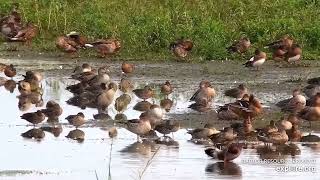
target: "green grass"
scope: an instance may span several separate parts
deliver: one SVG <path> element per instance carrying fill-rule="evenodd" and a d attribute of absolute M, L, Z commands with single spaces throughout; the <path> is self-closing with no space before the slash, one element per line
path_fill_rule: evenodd
<path fill-rule="evenodd" d="M 182 36 L 192 39 L 195 44 L 192 54 L 191 59 L 209 60 L 214 59 L 239 59 L 239 56 L 229 55 L 224 49 L 233 40 L 245 35 L 249 37 L 253 43 L 253 47 L 262 48 L 265 44 L 278 38 L 285 34 L 289 34 L 304 47 L 304 59 L 319 59 L 320 55 L 320 1 L 316 0 L 226 0 L 217 0 L 213 1 L 201 0 L 130 0 L 86 0 L 20 0 L 20 7 L 24 21 L 32 21 L 40 27 L 40 35 L 35 41 L 34 50 L 49 51 L 55 50 L 54 40 L 56 36 L 75 30 L 85 34 L 90 40 L 101 37 L 116 37 L 121 39 L 123 48 L 119 57 L 137 57 L 163 59 L 173 58 L 167 49 L 170 42 Z M 0 0 L 0 13 L 5 14 L 11 10 L 11 2 L 6 0 Z"/>

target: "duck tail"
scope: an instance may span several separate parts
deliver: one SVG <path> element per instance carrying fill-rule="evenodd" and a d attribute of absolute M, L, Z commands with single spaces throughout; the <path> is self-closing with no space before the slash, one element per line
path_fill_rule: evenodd
<path fill-rule="evenodd" d="M 88 48 L 90 48 L 95 47 L 91 44 L 85 44 L 84 46 Z"/>
<path fill-rule="evenodd" d="M 218 154 L 218 149 L 216 148 L 207 148 L 206 150 L 205 148 L 205 153 L 209 156 L 213 158 L 217 158 Z"/>

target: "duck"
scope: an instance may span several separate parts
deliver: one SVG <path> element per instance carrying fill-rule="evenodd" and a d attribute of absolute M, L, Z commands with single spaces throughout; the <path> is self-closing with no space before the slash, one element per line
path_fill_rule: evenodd
<path fill-rule="evenodd" d="M 64 52 L 68 54 L 74 55 L 80 48 L 90 47 L 94 47 L 90 44 L 85 43 L 87 42 L 87 41 L 85 37 L 80 35 L 78 32 L 73 31 L 64 36 L 58 36 L 55 43 L 57 48 Z"/>
<path fill-rule="evenodd" d="M 90 86 L 88 83 L 89 82 L 83 81 L 79 82 L 79 83 L 67 86 L 66 89 L 67 90 L 72 93 L 78 95 L 79 95 L 85 92 Z"/>
<path fill-rule="evenodd" d="M 222 106 L 221 105 L 217 111 L 218 115 L 218 119 L 223 120 L 238 120 L 243 117 L 244 113 L 247 113 L 244 111 L 249 111 L 249 102 L 250 96 L 247 94 L 246 94 L 241 98 L 243 99 L 238 100 L 235 102 L 226 104 Z"/>
<path fill-rule="evenodd" d="M 311 127 L 311 122 L 316 121 L 320 121 L 320 106 L 310 107 L 308 106 L 303 109 L 303 110 L 298 113 L 298 117 L 304 120 L 309 121 L 310 129 Z"/>
<path fill-rule="evenodd" d="M 95 103 L 98 109 L 99 114 L 100 113 L 106 110 L 111 103 L 113 102 L 115 94 L 117 90 L 117 85 L 113 82 L 109 83 L 108 88 L 106 88 L 106 86 L 103 82 L 101 85 L 102 88 L 104 89 L 103 92 L 98 95 L 95 100 Z"/>
<path fill-rule="evenodd" d="M 87 81 L 90 86 L 98 86 L 102 83 L 108 84 L 110 82 L 110 78 L 108 74 L 110 72 L 107 66 L 103 66 L 105 67 L 100 67 L 98 70 L 98 74 L 88 81 Z"/>
<path fill-rule="evenodd" d="M 282 111 L 286 111 L 294 113 L 300 112 L 306 105 L 306 98 L 304 97 L 299 89 L 294 89 L 292 93 L 292 98 L 286 99 L 281 101 L 276 104 L 276 106 L 280 107 Z"/>
<path fill-rule="evenodd" d="M 282 120 L 280 120 L 277 122 L 276 123 L 277 127 L 281 128 L 279 129 L 290 130 L 291 129 L 293 125 L 292 124 L 292 123 L 285 118 L 283 116 Z"/>
<path fill-rule="evenodd" d="M 165 83 L 161 85 L 161 93 L 165 95 L 166 97 L 173 92 L 173 88 L 170 82 L 168 81 L 165 82 Z"/>
<path fill-rule="evenodd" d="M 303 89 L 304 94 L 309 98 L 315 97 L 314 96 L 318 93 L 320 93 L 320 85 L 316 84 L 310 84 L 305 87 Z"/>
<path fill-rule="evenodd" d="M 288 50 L 293 44 L 293 40 L 289 35 L 285 35 L 280 39 L 278 40 L 273 42 L 266 45 L 265 48 L 270 48 L 268 49 L 274 50 L 280 48 L 280 47 L 287 51 L 288 51 Z"/>
<path fill-rule="evenodd" d="M 115 108 L 119 113 L 122 112 L 127 109 L 128 104 L 131 102 L 131 97 L 127 94 L 122 94 L 122 95 L 117 98 L 116 97 L 115 104 Z"/>
<path fill-rule="evenodd" d="M 121 66 L 121 69 L 124 74 L 129 74 L 133 72 L 135 68 L 134 64 L 129 63 L 127 62 L 123 62 Z"/>
<path fill-rule="evenodd" d="M 152 127 L 155 127 L 157 124 L 161 122 L 164 115 L 164 113 L 162 109 L 159 105 L 155 104 L 152 104 L 149 109 L 141 114 L 141 116 L 148 117 L 149 120 Z"/>
<path fill-rule="evenodd" d="M 29 83 L 25 81 L 20 81 L 18 84 L 18 89 L 21 96 L 26 96 L 30 95 L 32 91 L 31 92 L 31 87 L 30 83 Z"/>
<path fill-rule="evenodd" d="M 299 129 L 298 125 L 296 124 L 294 124 L 291 129 L 287 130 L 287 134 L 289 138 L 289 141 L 294 142 L 300 142 L 302 136 L 302 132 Z"/>
<path fill-rule="evenodd" d="M 231 142 L 237 138 L 237 135 L 233 129 L 234 128 L 229 127 L 225 127 L 220 133 L 211 135 L 209 138 L 211 139 L 213 143 L 218 144 L 218 143 L 227 144 L 230 142 Z"/>
<path fill-rule="evenodd" d="M 307 83 L 313 85 L 320 85 L 320 77 L 313 77 L 315 78 L 311 78 L 307 80 Z"/>
<path fill-rule="evenodd" d="M 216 92 L 214 88 L 212 86 L 210 82 L 206 80 L 200 82 L 199 88 L 193 95 L 190 99 L 190 101 L 195 101 L 196 105 L 197 104 L 207 105 L 210 106 L 212 103 L 213 98 L 216 96 Z"/>
<path fill-rule="evenodd" d="M 32 86 L 36 86 L 38 87 L 40 82 L 43 80 L 43 76 L 40 72 L 34 71 L 28 71 L 27 70 L 26 75 L 21 75 L 24 77 L 24 81 L 29 82 Z"/>
<path fill-rule="evenodd" d="M 163 99 L 160 101 L 160 107 L 166 111 L 167 112 L 169 112 L 171 109 L 173 105 L 173 101 L 167 98 Z"/>
<path fill-rule="evenodd" d="M 212 124 L 205 124 L 204 128 L 198 128 L 191 130 L 189 130 L 186 132 L 192 136 L 191 140 L 192 139 L 209 139 L 209 137 L 213 135 L 218 134 L 221 132 L 217 130 L 216 129 Z"/>
<path fill-rule="evenodd" d="M 70 115 L 65 118 L 70 124 L 76 127 L 76 129 L 84 124 L 85 124 L 85 119 L 84 119 L 85 117 L 83 113 L 81 112 L 77 113 L 79 114 L 74 115 Z"/>
<path fill-rule="evenodd" d="M 21 116 L 20 115 L 21 119 L 23 119 L 31 123 L 35 126 L 35 125 L 40 123 L 45 120 L 45 115 L 40 111 L 42 110 L 37 110 L 39 111 L 28 113 L 26 113 Z"/>
<path fill-rule="evenodd" d="M 244 84 L 240 84 L 238 87 L 226 90 L 224 93 L 225 96 L 228 96 L 233 98 L 240 99 L 246 94 L 248 94 L 248 90 Z"/>
<path fill-rule="evenodd" d="M 41 111 L 45 114 L 46 117 L 48 117 L 48 121 L 57 121 L 59 116 L 63 113 L 63 110 L 59 104 L 52 100 L 48 101 L 46 105 L 46 109 L 42 109 Z"/>
<path fill-rule="evenodd" d="M 242 151 L 242 145 L 237 143 L 233 143 L 223 148 L 225 149 L 220 150 L 216 148 L 209 148 L 205 149 L 205 153 L 209 156 L 215 159 L 220 160 L 225 162 L 225 163 L 233 160 L 240 156 L 240 155 Z"/>
<path fill-rule="evenodd" d="M 288 51 L 285 56 L 285 61 L 289 62 L 290 63 L 297 63 L 301 58 L 302 54 L 302 50 L 301 46 L 297 44 L 293 44 Z"/>
<path fill-rule="evenodd" d="M 314 106 L 312 107 L 320 105 L 320 92 L 319 92 L 317 93 L 312 97 L 310 98 L 306 101 L 306 106 L 312 106 L 310 107 Z"/>
<path fill-rule="evenodd" d="M 24 42 L 28 45 L 30 45 L 33 38 L 35 38 L 37 35 L 39 30 L 38 27 L 33 24 L 29 22 L 28 22 L 25 27 L 24 27 L 20 30 L 17 33 L 14 37 L 10 38 L 11 41 L 17 41 Z"/>
<path fill-rule="evenodd" d="M 40 128 L 33 128 L 21 134 L 22 137 L 31 139 L 33 138 L 37 140 L 40 140 L 44 138 L 45 136 L 45 135 L 44 131 Z"/>
<path fill-rule="evenodd" d="M 9 15 L 5 16 L 0 19 L 1 31 L 1 32 L 6 38 L 8 40 L 16 35 L 18 32 L 22 27 L 21 18 L 22 20 L 21 15 L 18 10 L 19 9 L 17 3 L 13 8 Z"/>
<path fill-rule="evenodd" d="M 119 81 L 119 85 L 118 87 L 121 92 L 125 93 L 129 93 L 133 91 L 134 87 L 134 86 L 131 80 L 127 78 L 121 78 L 120 83 Z"/>
<path fill-rule="evenodd" d="M 303 142 L 320 142 L 320 137 L 316 135 L 314 135 L 310 133 L 308 135 L 302 136 L 300 141 Z"/>
<path fill-rule="evenodd" d="M 87 63 L 84 63 L 80 66 L 76 66 L 74 70 L 73 69 L 73 74 L 79 74 L 87 72 L 91 72 L 93 69 L 91 65 Z"/>
<path fill-rule="evenodd" d="M 238 40 L 233 42 L 235 43 L 232 44 L 232 45 L 226 48 L 229 53 L 238 53 L 242 55 L 243 53 L 247 52 L 247 51 L 251 46 L 251 42 L 249 38 L 247 37 L 243 37 Z"/>
<path fill-rule="evenodd" d="M 266 62 L 267 57 L 266 53 L 258 49 L 256 49 L 254 54 L 255 54 L 250 60 L 243 64 L 244 65 L 246 66 L 244 67 L 255 67 L 258 71 L 259 69 L 259 67 L 264 64 L 265 60 Z"/>
<path fill-rule="evenodd" d="M 78 129 L 73 129 L 75 130 L 71 130 L 66 137 L 67 138 L 78 141 L 79 143 L 83 142 L 85 138 L 85 134 L 82 130 Z"/>
<path fill-rule="evenodd" d="M 115 138 L 118 134 L 116 127 L 112 127 L 108 129 L 108 134 L 110 138 Z"/>
<path fill-rule="evenodd" d="M 109 56 L 107 55 L 112 55 L 116 53 L 120 50 L 121 46 L 121 42 L 117 39 L 116 39 L 110 38 L 112 39 L 101 39 L 94 42 L 90 43 L 94 49 L 98 52 L 99 56 L 103 58 L 104 57 Z"/>
<path fill-rule="evenodd" d="M 133 108 L 134 110 L 139 111 L 145 112 L 145 111 L 149 110 L 152 105 L 153 104 L 148 101 L 140 101 L 142 102 L 138 102 Z"/>
<path fill-rule="evenodd" d="M 272 56 L 273 60 L 278 61 L 283 61 L 287 53 L 287 50 L 285 46 L 278 46 L 280 47 L 276 47 L 274 48 L 272 54 L 273 52 Z"/>
<path fill-rule="evenodd" d="M 87 82 L 87 83 L 95 77 L 96 77 L 97 73 L 96 69 L 92 69 L 91 71 L 83 72 L 79 74 L 73 74 L 71 75 L 71 79 L 73 79 L 77 80 L 81 82 Z"/>
<path fill-rule="evenodd" d="M 260 133 L 258 134 L 258 138 L 259 140 L 264 142 L 266 143 L 270 143 L 278 145 L 282 144 L 286 144 L 284 143 L 288 142 L 289 138 L 284 129 L 280 129 L 280 127 L 277 132 L 265 133 Z"/>
<path fill-rule="evenodd" d="M 152 97 L 153 97 L 154 93 L 152 88 L 149 86 L 145 86 L 144 88 L 140 89 L 134 89 L 133 92 L 137 97 L 144 100 L 144 101 Z"/>
<path fill-rule="evenodd" d="M 192 50 L 193 46 L 193 42 L 191 40 L 187 39 L 184 39 L 183 37 L 179 39 L 174 42 L 171 43 L 169 47 L 169 48 L 173 53 L 176 56 L 180 58 L 185 58 L 189 53 Z"/>
<path fill-rule="evenodd" d="M 125 124 L 125 128 L 129 131 L 137 135 L 137 140 L 139 140 L 139 136 L 140 136 L 144 135 L 148 133 L 152 130 L 150 122 L 148 118 L 144 115 L 140 115 L 139 119 L 134 119 L 121 122 Z"/>
<path fill-rule="evenodd" d="M 5 67 L 4 72 L 4 73 L 7 77 L 11 78 L 15 76 L 16 76 L 17 72 L 16 73 L 16 69 L 13 64 L 9 64 L 11 65 Z"/>
<path fill-rule="evenodd" d="M 163 121 L 155 126 L 154 130 L 158 132 L 164 136 L 166 136 L 168 134 L 176 132 L 180 129 L 180 123 L 176 121 L 170 120 L 165 120 L 167 121 Z"/>

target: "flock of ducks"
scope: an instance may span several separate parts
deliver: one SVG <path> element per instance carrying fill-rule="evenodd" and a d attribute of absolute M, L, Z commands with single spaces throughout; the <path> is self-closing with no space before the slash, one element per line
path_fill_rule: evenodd
<path fill-rule="evenodd" d="M 260 102 L 248 89 L 244 84 L 224 92 L 226 96 L 235 98 L 234 102 L 225 104 L 217 109 L 217 118 L 222 121 L 239 121 L 242 123 L 229 123 L 232 125 L 221 130 L 217 130 L 212 124 L 207 124 L 202 128 L 187 130 L 194 140 L 205 140 L 215 144 L 214 148 L 208 148 L 204 151 L 209 156 L 226 162 L 231 161 L 239 156 L 245 145 L 240 142 L 264 142 L 266 146 L 275 145 L 283 145 L 289 142 L 305 141 L 320 142 L 319 137 L 312 135 L 303 136 L 299 128 L 302 119 L 311 122 L 320 120 L 320 77 L 308 80 L 309 85 L 302 90 L 309 99 L 307 99 L 299 89 L 293 91 L 293 97 L 276 104 L 287 115 L 278 121 L 271 121 L 268 126 L 261 128 L 254 128 L 253 124 L 263 113 L 263 107 Z M 145 86 L 136 90 L 130 77 L 134 70 L 134 65 L 124 61 L 121 66 L 122 76 L 119 85 L 111 80 L 109 66 L 103 66 L 96 69 L 86 63 L 81 66 L 76 67 L 70 77 L 79 82 L 65 88 L 74 95 L 66 103 L 83 109 L 88 108 L 96 108 L 98 113 L 94 115 L 94 119 L 101 119 L 108 118 L 108 107 L 113 105 L 118 112 L 115 122 L 119 123 L 129 131 L 137 135 L 137 139 L 151 137 L 155 130 L 164 135 L 165 142 L 171 139 L 168 135 L 180 130 L 180 123 L 170 120 L 163 120 L 165 113 L 170 111 L 173 104 L 169 97 L 174 90 L 169 80 L 158 86 L 164 96 L 159 105 L 146 100 L 153 98 L 155 91 L 151 86 Z M 27 70 L 23 80 L 16 82 L 12 79 L 18 73 L 13 65 L 0 64 L 0 70 L 6 77 L 0 77 L 0 84 L 12 93 L 17 86 L 20 93 L 19 98 L 19 110 L 26 111 L 33 105 L 40 108 L 44 106 L 44 102 L 42 98 L 43 91 L 41 83 L 43 79 L 42 73 Z M 47 102 L 45 107 L 36 111 L 23 114 L 21 118 L 32 124 L 34 128 L 22 134 L 23 137 L 29 138 L 42 139 L 45 135 L 43 131 L 51 132 L 58 137 L 62 130 L 58 120 L 63 111 L 59 104 L 52 100 Z M 88 43 L 86 38 L 77 32 L 72 32 L 66 35 L 58 37 L 56 41 L 56 46 L 68 55 L 75 56 L 80 49 L 87 48 L 94 48 L 102 58 L 116 53 L 122 48 L 119 39 L 101 39 Z M 15 7 L 8 16 L 3 17 L 0 21 L 1 31 L 8 41 L 21 41 L 30 44 L 32 40 L 38 33 L 38 28 L 31 23 L 23 25 L 20 14 Z M 265 46 L 272 51 L 274 60 L 295 63 L 301 59 L 302 49 L 291 37 L 286 35 L 279 40 Z M 206 112 L 212 109 L 212 105 L 217 93 L 210 81 L 203 80 L 194 94 L 190 99 L 193 103 L 188 107 L 200 112 Z M 75 129 L 69 132 L 67 138 L 84 141 L 84 132 L 80 129 L 87 121 L 83 111 L 65 118 Z M 185 58 L 193 48 L 193 42 L 189 39 L 180 38 L 169 45 L 170 50 L 178 57 Z M 243 37 L 227 48 L 228 52 L 244 55 L 251 47 L 251 43 L 248 37 Z M 141 100 L 133 109 L 141 111 L 141 115 L 136 119 L 127 120 L 123 113 L 131 101 L 133 94 Z M 253 57 L 243 65 L 247 67 L 254 67 L 259 68 L 267 58 L 267 54 L 257 48 Z M 115 127 L 109 129 L 110 138 L 117 136 L 117 131 Z M 35 127 L 46 120 L 51 126 Z M 122 92 L 119 97 L 115 97 L 118 90 Z"/>
<path fill-rule="evenodd" d="M 99 57 L 104 57 L 113 55 L 120 51 L 121 47 L 121 43 L 119 39 L 115 38 L 109 38 L 99 39 L 89 42 L 85 36 L 75 31 L 73 31 L 68 34 L 57 37 L 55 43 L 57 48 L 70 57 L 78 57 L 79 49 L 94 48 L 98 54 Z M 24 25 L 21 19 L 21 15 L 18 11 L 18 5 L 15 5 L 12 11 L 8 15 L 1 18 L 0 21 L 0 25 L 2 34 L 7 41 L 17 41 L 24 42 L 28 45 L 30 45 L 33 38 L 37 36 L 39 28 L 30 22 L 28 22 Z M 285 35 L 280 39 L 274 42 L 267 44 L 265 48 L 269 48 L 272 53 L 272 59 L 276 61 L 284 61 L 290 63 L 297 63 L 301 59 L 302 53 L 301 46 L 295 42 L 289 35 Z M 186 39 L 182 37 L 171 43 L 170 42 L 169 48 L 174 55 L 181 59 L 185 59 L 193 48 L 194 45 L 191 39 Z M 238 40 L 233 42 L 232 45 L 226 48 L 229 53 L 237 53 L 243 56 L 251 47 L 251 40 L 247 37 L 243 37 Z M 247 67 L 254 67 L 258 69 L 267 60 L 267 54 L 259 49 L 256 49 L 253 56 L 244 65 Z"/>
<path fill-rule="evenodd" d="M 320 78 L 313 78 L 308 80 L 309 85 L 303 90 L 309 98 L 308 100 L 298 88 L 293 91 L 293 97 L 281 101 L 276 104 L 285 114 L 279 121 L 271 120 L 267 127 L 253 128 L 254 123 L 263 113 L 263 107 L 259 100 L 249 90 L 244 83 L 224 91 L 224 95 L 234 98 L 234 102 L 224 104 L 216 109 L 218 120 L 230 122 L 230 126 L 217 130 L 213 124 L 208 123 L 202 128 L 190 129 L 186 132 L 191 135 L 191 140 L 197 142 L 209 142 L 214 144 L 214 148 L 208 148 L 204 151 L 209 156 L 226 162 L 231 161 L 239 156 L 243 148 L 249 144 L 255 146 L 258 142 L 262 142 L 267 146 L 285 145 L 289 142 L 319 142 L 320 138 L 311 134 L 303 137 L 300 127 L 303 120 L 311 122 L 320 120 Z M 173 133 L 181 129 L 179 121 L 169 120 L 164 120 L 165 113 L 170 111 L 174 102 L 168 98 L 174 91 L 173 86 L 168 80 L 158 87 L 163 97 L 159 104 L 149 102 L 155 95 L 155 88 L 148 85 L 141 88 L 135 88 L 131 78 L 135 68 L 134 64 L 123 62 L 120 68 L 121 72 L 121 79 L 118 84 L 111 80 L 109 66 L 102 66 L 97 69 L 86 63 L 75 68 L 70 77 L 78 82 L 65 88 L 74 95 L 66 102 L 81 109 L 94 108 L 99 112 L 92 117 L 98 120 L 110 118 L 107 111 L 111 105 L 118 112 L 114 122 L 136 135 L 138 140 L 157 137 L 155 131 L 163 135 L 160 142 L 168 142 L 173 140 Z M 34 112 L 28 112 L 21 115 L 22 119 L 32 124 L 34 128 L 22 134 L 23 137 L 41 139 L 45 136 L 44 130 L 50 132 L 57 136 L 61 133 L 62 129 L 59 119 L 62 114 L 63 110 L 59 104 L 52 100 L 48 101 L 44 108 L 42 83 L 43 77 L 40 72 L 32 71 L 27 71 L 22 80 L 15 82 L 12 78 L 18 74 L 13 65 L 0 64 L 0 69 L 6 77 L 0 77 L 0 84 L 12 93 L 18 85 L 19 94 L 19 109 L 26 112 L 33 104 L 41 109 Z M 213 109 L 213 103 L 217 93 L 210 81 L 204 80 L 199 83 L 198 88 L 190 99 L 193 103 L 188 107 L 203 114 Z M 84 140 L 85 134 L 80 128 L 89 121 L 81 111 L 78 113 L 65 117 L 69 124 L 75 127 L 66 137 L 80 142 Z M 132 108 L 141 112 L 139 118 L 128 120 L 123 113 L 128 107 L 134 94 L 141 100 Z M 117 136 L 117 128 L 112 126 L 109 130 L 109 136 L 113 138 Z M 42 124 L 47 119 L 46 125 L 38 128 L 38 124 Z M 121 91 L 120 95 L 116 98 L 116 91 Z M 309 86 L 313 87 L 312 91 Z"/>

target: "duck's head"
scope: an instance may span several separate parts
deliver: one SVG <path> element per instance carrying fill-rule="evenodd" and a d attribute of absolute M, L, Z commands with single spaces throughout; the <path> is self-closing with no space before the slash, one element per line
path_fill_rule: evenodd
<path fill-rule="evenodd" d="M 85 117 L 83 113 L 81 112 L 80 111 L 77 115 L 82 117 L 83 119 Z"/>
<path fill-rule="evenodd" d="M 246 89 L 246 86 L 243 84 L 241 84 L 237 87 L 242 90 Z"/>
<path fill-rule="evenodd" d="M 299 89 L 294 89 L 292 93 L 293 97 L 297 97 L 296 96 L 301 94 L 301 90 Z"/>
<path fill-rule="evenodd" d="M 112 82 L 110 83 L 109 83 L 108 87 L 109 89 L 113 89 L 115 92 L 118 88 L 118 87 L 116 83 Z"/>

